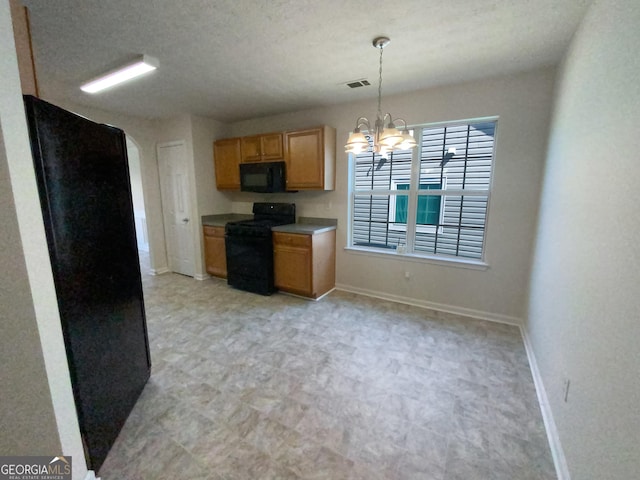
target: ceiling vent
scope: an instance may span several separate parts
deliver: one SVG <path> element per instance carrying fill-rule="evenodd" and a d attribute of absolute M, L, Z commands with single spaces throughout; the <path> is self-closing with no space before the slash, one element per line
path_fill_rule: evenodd
<path fill-rule="evenodd" d="M 346 83 L 347 86 L 351 88 L 356 88 L 370 85 L 369 81 L 365 79 L 359 79 L 361 80 L 357 80 L 351 81 Z"/>

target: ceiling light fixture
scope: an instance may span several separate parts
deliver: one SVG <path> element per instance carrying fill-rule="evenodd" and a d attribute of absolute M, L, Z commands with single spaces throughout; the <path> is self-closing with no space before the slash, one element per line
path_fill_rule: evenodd
<path fill-rule="evenodd" d="M 416 141 L 407 129 L 406 121 L 400 118 L 393 119 L 390 113 L 386 113 L 383 117 L 381 106 L 382 84 L 382 63 L 383 49 L 389 44 L 390 39 L 386 37 L 378 37 L 373 40 L 373 47 L 380 49 L 379 70 L 378 101 L 378 107 L 377 114 L 373 130 L 369 121 L 366 117 L 359 117 L 356 123 L 356 127 L 349 137 L 345 149 L 346 152 L 356 154 L 366 151 L 369 146 L 369 139 L 361 132 L 361 127 L 365 127 L 365 130 L 369 133 L 373 132 L 373 152 L 385 155 L 393 150 L 404 150 L 416 147 Z M 402 121 L 403 127 L 403 131 L 398 130 L 395 124 Z"/>
<path fill-rule="evenodd" d="M 127 64 L 90 81 L 82 85 L 80 89 L 88 93 L 97 93 L 104 90 L 137 77 L 154 70 L 158 67 L 159 63 L 156 58 L 145 55 L 141 55 L 135 62 Z"/>

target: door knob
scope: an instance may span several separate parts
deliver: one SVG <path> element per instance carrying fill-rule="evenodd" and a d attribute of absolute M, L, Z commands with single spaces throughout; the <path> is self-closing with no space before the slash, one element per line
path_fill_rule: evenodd
<path fill-rule="evenodd" d="M 183 223 L 188 223 L 189 221 L 189 219 L 188 218 L 184 218 L 182 219 Z"/>

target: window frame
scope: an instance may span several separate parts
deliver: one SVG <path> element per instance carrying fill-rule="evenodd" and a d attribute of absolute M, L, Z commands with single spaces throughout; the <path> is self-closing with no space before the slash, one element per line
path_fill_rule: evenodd
<path fill-rule="evenodd" d="M 349 175 L 348 236 L 345 249 L 355 253 L 379 257 L 399 256 L 407 260 L 466 268 L 484 270 L 490 267 L 486 260 L 486 244 L 496 159 L 499 116 L 483 117 L 412 125 L 408 127 L 419 145 L 412 151 L 410 188 L 407 194 L 404 190 L 368 189 L 356 189 L 356 155 L 348 154 Z M 418 183 L 424 183 L 424 177 L 420 178 L 421 160 L 421 142 L 424 129 L 435 128 L 465 126 L 495 122 L 489 179 L 487 189 L 446 189 L 446 175 L 442 176 L 442 190 L 418 190 Z M 436 227 L 432 226 L 417 225 L 417 197 L 424 195 L 437 195 L 442 197 L 438 233 L 443 233 L 443 219 L 447 197 L 465 197 L 482 196 L 486 197 L 486 207 L 483 226 L 481 258 L 476 258 L 438 253 L 428 253 L 414 250 L 416 233 L 435 233 Z M 388 229 L 392 231 L 406 231 L 405 237 L 406 251 L 399 253 L 391 247 L 382 247 L 354 244 L 353 232 L 356 219 L 354 213 L 357 196 L 388 196 L 390 204 L 388 222 Z M 395 196 L 399 194 L 409 196 L 408 203 L 407 219 L 413 219 L 405 225 L 392 223 L 391 212 L 395 213 Z M 439 183 L 441 175 L 434 175 L 427 180 Z M 401 182 L 391 180 L 395 185 Z M 441 172 L 446 173 L 446 167 Z M 391 207 L 392 202 L 394 206 L 393 211 Z"/>

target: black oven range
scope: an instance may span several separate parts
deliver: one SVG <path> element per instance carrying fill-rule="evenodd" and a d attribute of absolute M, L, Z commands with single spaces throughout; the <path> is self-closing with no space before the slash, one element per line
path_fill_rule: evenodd
<path fill-rule="evenodd" d="M 295 203 L 278 203 L 256 202 L 253 206 L 254 219 L 226 223 L 225 229 L 225 240 L 227 267 L 227 282 L 230 286 L 243 290 L 264 295 L 270 295 L 277 290 L 274 285 L 274 269 L 272 235 L 271 228 L 274 226 L 295 223 Z"/>

